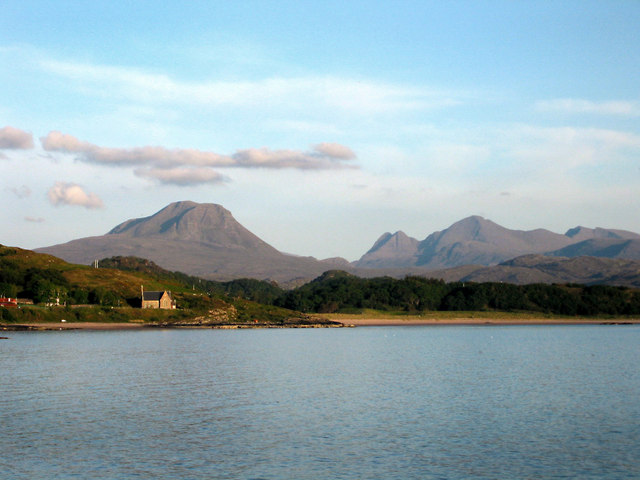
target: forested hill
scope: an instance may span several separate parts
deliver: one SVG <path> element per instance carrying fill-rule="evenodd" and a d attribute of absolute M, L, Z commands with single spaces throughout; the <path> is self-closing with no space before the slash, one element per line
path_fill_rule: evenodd
<path fill-rule="evenodd" d="M 176 272 L 169 272 L 144 259 L 124 258 L 105 259 L 99 263 L 104 269 L 68 263 L 56 257 L 14 247 L 0 246 L 0 297 L 18 298 L 19 308 L 0 308 L 0 324 L 27 323 L 67 320 L 67 321 L 124 322 L 132 321 L 178 325 L 191 324 L 203 325 L 238 324 L 248 323 L 255 324 L 296 326 L 331 323 L 270 305 L 282 291 L 265 282 L 252 281 L 240 282 L 235 287 L 211 283 Z M 147 290 L 169 290 L 177 303 L 177 310 L 141 309 L 140 293 L 142 285 Z M 262 303 L 246 300 L 260 295 Z"/>
<path fill-rule="evenodd" d="M 502 283 L 444 282 L 444 281 L 411 276 L 400 279 L 385 277 L 364 279 L 339 271 L 331 271 L 312 282 L 286 293 L 276 301 L 277 305 L 304 312 L 332 313 L 366 309 L 391 310 L 403 310 L 409 312 L 448 310 L 467 311 L 493 310 L 504 311 L 526 311 L 568 315 L 640 315 L 640 290 L 602 285 L 587 286 L 574 284 L 564 285 L 535 284 L 521 285 Z"/>

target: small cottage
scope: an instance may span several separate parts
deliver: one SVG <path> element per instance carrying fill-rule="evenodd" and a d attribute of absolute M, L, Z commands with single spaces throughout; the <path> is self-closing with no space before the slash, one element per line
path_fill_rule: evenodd
<path fill-rule="evenodd" d="M 141 308 L 146 309 L 144 308 L 164 309 L 176 309 L 176 303 L 172 296 L 170 291 L 146 291 L 142 288 Z"/>

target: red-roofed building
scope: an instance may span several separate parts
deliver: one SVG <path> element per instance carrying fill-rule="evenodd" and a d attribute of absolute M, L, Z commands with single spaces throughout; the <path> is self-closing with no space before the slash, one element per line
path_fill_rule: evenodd
<path fill-rule="evenodd" d="M 16 307 L 18 306 L 17 299 L 15 298 L 8 298 L 0 297 L 0 307 L 5 307 L 9 308 Z"/>

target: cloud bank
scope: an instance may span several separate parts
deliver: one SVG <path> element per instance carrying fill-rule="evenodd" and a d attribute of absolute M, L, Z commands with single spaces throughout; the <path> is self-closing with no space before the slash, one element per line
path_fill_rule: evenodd
<path fill-rule="evenodd" d="M 194 149 L 169 149 L 159 146 L 147 146 L 131 148 L 116 148 L 104 147 L 80 140 L 73 136 L 52 130 L 47 136 L 40 139 L 45 151 L 76 155 L 79 161 L 96 164 L 116 166 L 136 166 L 134 173 L 138 176 L 158 181 L 164 184 L 172 184 L 182 186 L 209 183 L 215 184 L 227 181 L 225 177 L 212 168 L 255 168 L 278 169 L 317 170 L 356 168 L 350 161 L 356 158 L 354 152 L 347 147 L 336 143 L 323 143 L 316 145 L 309 151 L 285 150 L 273 150 L 266 148 L 256 148 L 240 150 L 228 155 Z"/>
<path fill-rule="evenodd" d="M 0 149 L 6 149 L 25 150 L 32 149 L 34 146 L 33 138 L 32 134 L 10 126 L 4 126 L 0 131 Z"/>
<path fill-rule="evenodd" d="M 144 104 L 173 104 L 207 106 L 211 107 L 230 106 L 238 108 L 252 108 L 258 105 L 284 105 L 298 109 L 300 104 L 311 104 L 333 110 L 348 111 L 354 114 L 366 114 L 444 108 L 459 105 L 461 101 L 458 94 L 450 91 L 337 76 L 271 77 L 253 81 L 230 81 L 218 80 L 199 82 L 188 82 L 173 78 L 167 74 L 153 73 L 134 68 L 109 65 L 99 65 L 53 60 L 42 60 L 39 65 L 42 70 L 82 86 L 86 90 L 90 90 Z"/>
<path fill-rule="evenodd" d="M 92 193 L 86 193 L 82 187 L 74 183 L 60 182 L 56 182 L 54 186 L 48 191 L 48 197 L 51 203 L 56 206 L 68 205 L 73 206 L 82 206 L 88 209 L 97 209 L 103 207 L 103 202 L 98 196 Z"/>
<path fill-rule="evenodd" d="M 181 186 L 194 185 L 210 183 L 214 184 L 226 182 L 227 178 L 215 171 L 207 168 L 169 168 L 165 169 L 153 168 L 141 168 L 134 170 L 135 175 L 141 177 L 155 180 L 164 184 L 171 184 Z"/>

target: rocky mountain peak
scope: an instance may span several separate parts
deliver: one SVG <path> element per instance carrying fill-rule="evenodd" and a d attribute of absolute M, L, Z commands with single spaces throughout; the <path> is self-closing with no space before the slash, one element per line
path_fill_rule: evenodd
<path fill-rule="evenodd" d="M 580 237 L 586 234 L 588 235 L 590 234 L 589 229 L 586 228 L 582 226 L 576 226 L 576 227 L 569 229 L 564 235 L 571 238 Z"/>
<path fill-rule="evenodd" d="M 373 253 L 382 249 L 391 250 L 398 250 L 417 245 L 417 240 L 410 237 L 401 231 L 398 231 L 393 234 L 387 232 L 379 237 L 367 254 Z"/>
<path fill-rule="evenodd" d="M 167 240 L 173 240 L 197 242 L 207 245 L 228 247 L 233 246 L 263 250 L 273 248 L 241 225 L 228 210 L 221 206 L 213 203 L 198 203 L 187 201 L 183 201 L 170 204 L 158 212 L 148 217 L 131 219 L 112 229 L 107 235 L 116 235 L 128 238 L 161 238 Z"/>
<path fill-rule="evenodd" d="M 213 245 L 237 245 L 245 247 L 262 247 L 269 246 L 238 223 L 230 212 L 220 205 L 214 204 L 200 204 L 189 201 L 182 201 L 173 203 L 154 214 L 148 217 L 128 220 L 112 229 L 108 234 L 137 238 L 161 237 L 165 239 L 178 239 L 182 241 L 195 241 Z"/>
<path fill-rule="evenodd" d="M 432 234 L 422 241 L 418 249 L 424 254 L 431 255 L 435 253 L 445 246 L 450 246 L 458 244 L 467 244 L 471 242 L 476 243 L 489 244 L 497 247 L 507 244 L 511 244 L 515 237 L 519 236 L 519 232 L 510 230 L 480 216 L 477 215 L 468 217 L 453 224 L 444 230 Z"/>
<path fill-rule="evenodd" d="M 375 243 L 372 248 L 355 263 L 357 266 L 365 268 L 384 268 L 390 266 L 395 266 L 399 263 L 409 265 L 414 263 L 419 241 L 410 237 L 400 230 L 392 234 L 388 232 L 382 235 Z"/>
<path fill-rule="evenodd" d="M 456 241 L 463 240 L 467 241 L 474 240 L 486 240 L 495 235 L 500 230 L 507 230 L 493 222 L 482 217 L 475 215 L 461 220 L 453 224 L 442 233 L 445 235 L 456 239 Z"/>
<path fill-rule="evenodd" d="M 219 205 L 213 204 L 198 204 L 194 202 L 186 201 L 183 201 L 170 204 L 154 214 L 148 217 L 127 220 L 121 224 L 113 228 L 108 234 L 121 234 L 136 237 L 144 237 L 152 235 L 166 235 L 180 228 L 184 230 L 189 217 L 189 213 L 195 210 L 200 210 L 200 214 L 211 219 L 215 218 L 218 221 L 227 214 L 231 217 L 231 214 Z M 182 221 L 186 216 L 185 224 Z"/>

